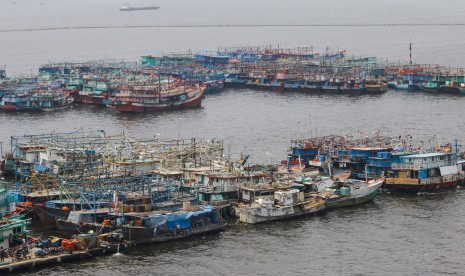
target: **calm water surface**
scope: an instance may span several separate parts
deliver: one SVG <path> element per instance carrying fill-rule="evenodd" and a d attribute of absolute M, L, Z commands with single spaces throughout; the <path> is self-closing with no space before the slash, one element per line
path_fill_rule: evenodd
<path fill-rule="evenodd" d="M 139 55 L 186 50 L 215 49 L 219 46 L 232 46 L 278 44 L 282 47 L 313 45 L 316 51 L 323 51 L 327 47 L 345 49 L 352 55 L 376 56 L 393 61 L 408 59 L 408 42 L 413 41 L 415 62 L 465 67 L 465 29 L 465 2 L 457 0 L 436 2 L 415 0 L 409 1 L 356 0 L 352 1 L 264 1 L 162 0 L 158 1 L 134 0 L 132 5 L 159 5 L 161 10 L 123 13 L 117 11 L 124 1 L 16 0 L 14 5 L 9 1 L 0 1 L 0 64 L 6 65 L 9 75 L 29 73 L 42 63 L 65 60 L 78 61 L 103 58 L 113 58 L 137 61 Z M 407 195 L 383 193 L 372 203 L 357 207 L 329 211 L 320 215 L 287 222 L 280 222 L 254 226 L 237 224 L 217 235 L 157 245 L 132 248 L 122 256 L 101 257 L 89 262 L 69 264 L 28 273 L 32 275 L 181 275 L 315 275 L 425 275 L 442 274 L 463 275 L 465 269 L 464 190 L 431 195 Z M 337 133 L 358 134 L 359 129 L 370 135 L 378 130 L 387 135 L 409 135 L 428 146 L 435 134 L 442 139 L 464 141 L 465 97 L 389 91 L 382 95 L 335 96 L 253 91 L 245 89 L 227 89 L 217 95 L 206 96 L 202 108 L 153 114 L 126 115 L 93 107 L 76 105 L 69 109 L 51 113 L 0 113 L 0 139 L 6 148 L 11 135 L 71 130 L 75 128 L 105 129 L 109 134 L 125 130 L 137 137 L 195 137 L 224 139 L 230 146 L 226 149 L 233 157 L 245 152 L 252 154 L 251 163 L 275 163 L 284 158 L 290 139 Z M 244 26 L 270 24 L 286 26 Z"/>

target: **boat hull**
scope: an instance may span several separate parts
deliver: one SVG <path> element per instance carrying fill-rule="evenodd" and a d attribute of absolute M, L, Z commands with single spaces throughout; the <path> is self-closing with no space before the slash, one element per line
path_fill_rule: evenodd
<path fill-rule="evenodd" d="M 42 111 L 46 112 L 59 110 L 67 108 L 71 106 L 74 101 L 75 100 L 70 100 L 70 101 L 62 105 L 51 107 L 44 107 L 40 108 L 40 111 Z"/>
<path fill-rule="evenodd" d="M 311 93 L 320 93 L 324 92 L 322 86 L 312 85 L 301 85 L 300 87 L 302 92 Z"/>
<path fill-rule="evenodd" d="M 439 92 L 439 88 L 435 87 L 423 87 L 423 91 L 429 93 L 437 93 Z"/>
<path fill-rule="evenodd" d="M 387 92 L 387 87 L 383 85 L 365 85 L 365 86 L 362 90 L 363 93 L 372 94 L 379 94 Z"/>
<path fill-rule="evenodd" d="M 330 198 L 326 200 L 326 208 L 330 209 L 331 208 L 335 208 L 351 206 L 362 204 L 373 201 L 382 185 L 385 181 L 382 181 L 372 186 L 367 188 L 367 190 L 359 194 L 350 195 L 337 198 Z"/>
<path fill-rule="evenodd" d="M 26 112 L 30 112 L 45 111 L 45 112 L 63 109 L 68 107 L 73 103 L 73 99 L 68 102 L 64 103 L 60 105 L 49 106 L 45 107 L 37 106 L 22 106 L 4 105 L 0 105 L 0 111 L 5 111 L 12 112 L 19 111 Z"/>
<path fill-rule="evenodd" d="M 181 239 L 187 238 L 192 236 L 196 236 L 221 231 L 225 225 L 221 223 L 214 223 L 195 228 L 183 229 L 177 229 L 173 231 L 164 233 L 156 233 L 154 229 L 142 227 L 122 226 L 124 239 L 128 241 L 132 244 L 149 244 L 158 243 Z"/>
<path fill-rule="evenodd" d="M 12 105 L 0 105 L 0 110 L 3 111 L 8 111 L 12 112 L 13 111 L 17 111 L 17 110 L 16 106 Z"/>
<path fill-rule="evenodd" d="M 218 81 L 213 84 L 206 87 L 204 91 L 204 94 L 209 94 L 218 93 L 220 91 L 224 88 L 224 80 L 220 81 Z"/>
<path fill-rule="evenodd" d="M 54 208 L 46 207 L 48 206 L 35 205 L 34 208 L 35 212 L 39 218 L 43 226 L 43 229 L 52 230 L 57 229 L 56 219 L 67 219 L 69 215 L 70 211 L 69 210 L 65 210 Z"/>
<path fill-rule="evenodd" d="M 388 178 L 386 181 L 386 187 L 395 190 L 405 192 L 419 193 L 422 192 L 435 192 L 441 190 L 455 189 L 459 185 L 463 183 L 464 177 L 463 175 L 454 175 L 454 177 L 449 177 L 449 179 L 442 177 L 432 181 L 426 181 L 423 183 L 420 182 L 416 183 L 402 183 L 402 181 L 397 181 Z"/>
<path fill-rule="evenodd" d="M 442 86 L 439 88 L 439 92 L 444 93 L 454 94 L 458 94 L 460 93 L 460 89 L 459 87 L 451 86 Z"/>
<path fill-rule="evenodd" d="M 108 226 L 102 224 L 92 223 L 86 223 L 78 224 L 65 220 L 61 219 L 57 219 L 56 222 L 57 228 L 59 232 L 65 234 L 69 235 L 87 233 L 91 232 L 101 234 L 108 233 L 115 229 L 114 227 Z"/>
<path fill-rule="evenodd" d="M 18 202 L 20 203 L 16 203 L 16 206 L 24 209 L 25 211 L 26 218 L 36 218 L 38 217 L 36 212 L 33 206 L 25 205 L 24 202 Z"/>
<path fill-rule="evenodd" d="M 242 222 L 252 224 L 260 223 L 290 219 L 312 214 L 325 210 L 325 205 L 323 200 L 320 202 L 314 202 L 306 204 L 302 204 L 290 206 L 286 206 L 279 208 L 264 208 L 266 207 L 258 208 L 245 208 L 239 209 L 239 220 Z"/>
<path fill-rule="evenodd" d="M 115 109 L 121 112 L 130 113 L 156 112 L 161 111 L 180 109 L 189 108 L 200 107 L 203 99 L 203 92 L 195 96 L 195 97 L 184 102 L 178 102 L 167 104 L 158 104 L 154 105 L 142 104 L 138 104 L 130 102 L 120 103 L 116 104 Z"/>

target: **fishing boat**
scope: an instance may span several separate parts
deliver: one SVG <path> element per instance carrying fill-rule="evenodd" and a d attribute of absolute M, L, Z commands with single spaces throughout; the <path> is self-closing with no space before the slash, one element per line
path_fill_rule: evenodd
<path fill-rule="evenodd" d="M 233 71 L 225 75 L 225 85 L 228 86 L 243 86 L 247 85 L 248 79 L 246 76 L 244 76 L 242 71 L 236 68 L 229 68 L 229 71 Z"/>
<path fill-rule="evenodd" d="M 428 92 L 435 93 L 439 92 L 440 88 L 440 84 L 438 82 L 434 81 L 429 81 L 425 83 L 422 88 L 424 92 Z"/>
<path fill-rule="evenodd" d="M 288 151 L 287 160 L 282 160 L 281 164 L 289 166 L 290 165 L 302 165 L 300 164 L 308 165 L 310 161 L 315 159 L 318 154 L 319 150 L 319 145 L 314 145 L 311 141 L 307 140 L 291 140 L 291 145 Z"/>
<path fill-rule="evenodd" d="M 0 110 L 7 111 L 50 111 L 57 110 L 69 107 L 73 103 L 73 99 L 66 97 L 60 90 L 56 91 L 45 89 L 46 90 L 40 89 L 42 90 L 33 90 L 23 93 L 13 93 L 3 96 L 0 102 Z"/>
<path fill-rule="evenodd" d="M 96 203 L 87 201 L 78 199 L 75 200 L 71 199 L 65 200 L 52 200 L 48 201 L 44 204 L 35 204 L 34 209 L 42 224 L 44 229 L 57 229 L 57 225 L 56 221 L 59 219 L 65 220 L 68 219 L 70 212 L 78 210 L 93 209 L 91 206 L 104 206 L 109 205 L 108 202 L 100 202 Z"/>
<path fill-rule="evenodd" d="M 383 147 L 371 146 L 358 146 L 350 149 L 346 149 L 338 150 L 335 154 L 331 156 L 330 164 L 332 173 L 338 173 L 349 170 L 353 178 L 360 179 L 364 179 L 367 177 L 366 164 L 368 164 L 370 158 L 378 157 L 377 156 L 379 152 L 385 152 L 391 149 Z M 327 165 L 328 163 L 327 158 L 319 157 L 320 160 L 326 160 Z"/>
<path fill-rule="evenodd" d="M 259 198 L 250 206 L 239 209 L 239 221 L 246 223 L 253 224 L 294 218 L 312 214 L 319 212 L 325 209 L 325 202 L 327 197 L 329 197 L 329 193 L 327 193 L 323 196 L 318 195 L 307 198 L 305 198 L 304 192 L 302 192 L 297 189 L 289 189 L 284 191 L 278 191 L 274 193 L 274 199 L 264 198 Z"/>
<path fill-rule="evenodd" d="M 456 188 L 458 184 L 462 183 L 465 177 L 464 173 L 459 170 L 453 154 L 449 152 L 437 152 L 413 154 L 400 157 L 401 163 L 392 163 L 391 172 L 387 172 L 386 187 L 401 191 L 412 192 L 434 192 L 439 190 Z"/>
<path fill-rule="evenodd" d="M 302 92 L 313 93 L 320 93 L 325 91 L 322 89 L 322 85 L 318 84 L 314 84 L 307 82 L 304 84 L 300 85 L 301 90 Z"/>
<path fill-rule="evenodd" d="M 440 85 L 439 89 L 438 91 L 442 93 L 457 94 L 461 93 L 460 92 L 460 86 L 453 82 L 447 82 L 443 85 Z"/>
<path fill-rule="evenodd" d="M 224 88 L 224 81 L 222 78 L 221 80 L 217 80 L 207 81 L 202 84 L 201 87 L 204 88 L 204 94 L 216 93 L 217 92 Z"/>
<path fill-rule="evenodd" d="M 384 176 L 386 172 L 390 171 L 392 163 L 400 163 L 400 157 L 412 154 L 412 152 L 406 151 L 396 151 L 385 151 L 377 152 L 377 157 L 369 157 L 365 166 L 365 176 L 360 178 L 362 179 L 366 178 L 367 179 L 371 179 L 380 178 Z"/>
<path fill-rule="evenodd" d="M 332 208 L 349 206 L 361 204 L 371 201 L 375 198 L 379 190 L 385 181 L 385 177 L 368 181 L 360 180 L 349 179 L 336 182 L 334 187 L 328 188 L 326 189 L 333 191 L 332 196 L 327 199 L 325 204 L 327 208 Z"/>
<path fill-rule="evenodd" d="M 102 106 L 105 105 L 104 101 L 110 97 L 109 89 L 110 90 L 109 86 L 106 82 L 97 80 L 91 80 L 86 83 L 80 91 L 76 91 L 76 82 L 72 83 L 69 88 L 69 92 L 73 97 L 76 102 L 87 104 L 98 105 Z"/>
<path fill-rule="evenodd" d="M 124 239 L 128 241 L 132 244 L 144 244 L 164 242 L 199 235 L 220 231 L 225 227 L 224 223 L 221 223 L 218 216 L 217 209 L 208 206 L 192 209 L 189 211 L 185 210 L 176 212 L 163 214 L 154 212 L 142 214 L 144 213 L 124 214 L 127 216 L 128 224 L 122 226 L 123 234 Z"/>
<path fill-rule="evenodd" d="M 109 213 L 109 209 L 99 209 L 95 210 L 89 210 L 71 211 L 69 214 L 67 219 L 57 218 L 56 223 L 58 230 L 61 233 L 72 234 L 87 233 L 91 232 L 96 233 L 107 233 L 116 228 L 114 226 L 113 229 L 108 215 Z"/>
<path fill-rule="evenodd" d="M 120 222 L 124 220 L 124 214 L 128 212 L 131 213 L 144 213 L 152 210 L 152 205 L 149 197 L 133 197 L 128 194 L 123 203 L 119 201 L 119 204 L 115 193 L 113 200 L 110 205 L 110 208 L 84 209 L 73 211 L 70 212 L 66 220 L 58 217 L 57 216 L 56 221 L 57 228 L 59 232 L 71 235 L 73 234 L 86 233 L 92 232 L 101 234 L 111 232 L 112 230 L 116 230 L 117 226 L 121 224 Z M 179 207 L 182 208 L 182 203 Z"/>
<path fill-rule="evenodd" d="M 395 88 L 399 90 L 412 91 L 416 91 L 421 90 L 421 89 L 420 85 L 416 84 L 412 81 L 407 81 L 409 82 L 405 82 L 397 83 L 395 87 Z"/>
<path fill-rule="evenodd" d="M 125 4 L 118 10 L 123 11 L 130 11 L 147 10 L 157 10 L 160 8 L 157 6 L 147 6 L 135 7 L 128 5 L 130 4 Z"/>
<path fill-rule="evenodd" d="M 36 190 L 30 193 L 26 193 L 11 191 L 10 194 L 14 195 L 18 202 L 15 204 L 19 207 L 25 209 L 26 215 L 28 217 L 36 217 L 37 215 L 35 212 L 34 205 L 39 204 L 39 205 L 51 200 L 58 200 L 61 195 L 61 191 L 54 189 L 50 190 Z"/>
<path fill-rule="evenodd" d="M 114 103 L 115 109 L 121 112 L 128 112 L 132 113 L 149 112 L 177 109 L 197 107 L 201 106 L 203 95 L 205 88 L 203 88 L 197 84 L 189 85 L 172 85 L 175 87 L 169 87 L 169 83 L 165 85 L 130 85 L 121 88 L 119 92 L 115 96 Z"/>
<path fill-rule="evenodd" d="M 278 182 L 270 184 L 264 182 L 260 182 L 256 183 L 252 181 L 245 181 L 240 183 L 237 187 L 238 199 L 232 202 L 231 215 L 238 218 L 240 217 L 240 211 L 242 208 L 246 208 L 250 206 L 258 199 L 263 198 L 273 199 L 275 191 L 281 191 L 290 189 L 294 185 L 291 182 L 287 183 L 278 183 Z"/>
<path fill-rule="evenodd" d="M 369 94 L 383 93 L 387 91 L 387 85 L 380 81 L 375 80 L 371 81 L 368 81 L 364 84 L 362 86 L 362 92 Z"/>

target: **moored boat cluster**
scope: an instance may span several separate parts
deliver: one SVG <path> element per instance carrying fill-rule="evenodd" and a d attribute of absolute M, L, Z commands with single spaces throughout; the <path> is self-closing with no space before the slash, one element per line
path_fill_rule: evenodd
<path fill-rule="evenodd" d="M 12 182 L 5 182 L 0 193 L 2 216 L 0 227 L 3 248 L 10 248 L 11 261 L 28 262 L 28 257 L 42 258 L 55 249 L 58 255 L 81 250 L 93 250 L 100 247 L 111 248 L 169 241 L 222 230 L 229 225 L 228 221 L 236 219 L 243 223 L 252 224 L 289 219 L 313 214 L 329 209 L 356 205 L 373 201 L 381 188 L 419 193 L 454 188 L 464 183 L 465 175 L 457 144 L 436 144 L 433 139 L 428 147 L 412 145 L 411 136 L 384 137 L 377 133 L 372 137 L 362 136 L 359 140 L 347 135 L 331 135 L 301 140 L 293 140 L 287 158 L 277 165 L 247 165 L 248 156 L 241 155 L 237 160 L 224 157 L 224 141 L 197 139 L 137 139 L 125 134 L 108 135 L 103 131 L 88 131 L 79 130 L 71 132 L 11 137 L 12 152 L 2 156 L 1 170 Z M 23 216 L 39 219 L 43 229 L 56 229 L 63 238 L 37 239 L 30 237 L 27 226 L 31 222 Z"/>
<path fill-rule="evenodd" d="M 374 57 L 348 58 L 345 51 L 334 51 L 327 49 L 322 53 L 314 52 L 313 47 L 281 48 L 266 47 L 256 47 L 220 48 L 216 51 L 205 51 L 170 54 L 155 56 L 142 56 L 139 62 L 109 61 L 75 62 L 59 62 L 42 65 L 36 76 L 7 78 L 5 68 L 0 68 L 0 110 L 15 111 L 42 110 L 51 110 L 65 107 L 72 103 L 80 103 L 106 106 L 124 112 L 143 112 L 200 106 L 204 94 L 218 92 L 225 86 L 237 86 L 263 90 L 291 91 L 308 93 L 367 94 L 386 92 L 388 87 L 401 90 L 459 94 L 465 92 L 465 74 L 463 69 L 457 68 L 452 69 L 435 65 L 397 64 L 380 62 Z"/>

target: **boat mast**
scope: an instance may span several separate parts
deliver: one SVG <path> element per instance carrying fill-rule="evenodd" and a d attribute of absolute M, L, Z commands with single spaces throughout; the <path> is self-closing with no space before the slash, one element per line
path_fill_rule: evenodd
<path fill-rule="evenodd" d="M 410 54 L 409 64 L 412 65 L 412 44 L 410 40 L 409 47 L 409 56 Z"/>

